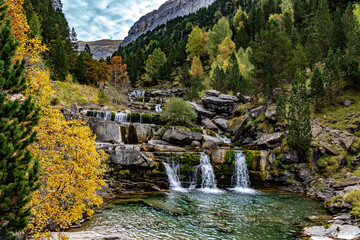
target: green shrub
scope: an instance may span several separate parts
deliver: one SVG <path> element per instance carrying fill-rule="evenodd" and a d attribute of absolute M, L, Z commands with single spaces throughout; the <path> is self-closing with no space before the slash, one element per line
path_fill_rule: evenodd
<path fill-rule="evenodd" d="M 190 124 L 194 122 L 197 117 L 197 116 L 194 110 L 190 105 L 180 98 L 171 98 L 167 103 L 164 108 L 164 110 L 162 114 L 163 119 L 166 119 L 173 123 L 184 124 Z"/>

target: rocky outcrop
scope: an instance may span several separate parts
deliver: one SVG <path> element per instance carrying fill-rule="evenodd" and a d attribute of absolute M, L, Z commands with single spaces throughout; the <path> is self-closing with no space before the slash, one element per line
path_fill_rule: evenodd
<path fill-rule="evenodd" d="M 122 40 L 116 40 L 105 39 L 101 40 L 85 42 L 82 41 L 78 42 L 78 51 L 83 51 L 84 49 L 86 44 L 88 44 L 91 50 L 94 59 L 98 60 L 102 58 L 105 59 L 108 57 L 111 57 L 113 53 L 117 50 L 118 50 L 119 46 L 122 42 Z"/>
<path fill-rule="evenodd" d="M 123 46 L 137 39 L 141 35 L 156 28 L 156 27 L 166 23 L 168 21 L 177 17 L 186 15 L 195 12 L 201 8 L 206 7 L 212 4 L 216 0 L 168 0 L 163 4 L 156 10 L 141 17 L 130 29 L 127 36 L 121 45 Z"/>
<path fill-rule="evenodd" d="M 238 98 L 229 95 L 221 94 L 219 96 L 215 96 L 214 97 L 213 92 L 208 91 L 207 93 L 206 91 L 206 96 L 202 98 L 202 103 L 204 107 L 210 110 L 219 114 L 224 113 L 231 114 L 235 108 L 236 104 L 239 102 Z"/>
<path fill-rule="evenodd" d="M 170 89 L 150 89 L 146 90 L 145 95 L 147 97 L 157 98 L 162 97 L 162 98 L 167 97 L 183 97 L 187 91 L 187 89 L 185 88 L 172 88 Z"/>
<path fill-rule="evenodd" d="M 165 142 L 166 141 L 179 145 L 183 146 L 186 145 L 191 145 L 192 142 L 195 141 L 201 142 L 202 140 L 202 135 L 201 133 L 186 131 L 178 131 L 169 129 L 169 130 L 166 131 L 162 138 Z"/>

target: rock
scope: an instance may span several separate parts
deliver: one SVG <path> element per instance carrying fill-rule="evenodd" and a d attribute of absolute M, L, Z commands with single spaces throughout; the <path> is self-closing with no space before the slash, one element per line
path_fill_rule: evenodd
<path fill-rule="evenodd" d="M 188 89 L 182 88 L 173 88 L 169 89 L 149 89 L 145 91 L 145 96 L 155 98 L 163 97 L 161 98 L 167 97 L 171 97 L 175 96 L 180 97 L 184 96 L 187 90 Z"/>
<path fill-rule="evenodd" d="M 165 128 L 161 128 L 157 130 L 154 134 L 154 140 L 155 138 L 156 136 L 156 140 L 160 140 L 166 132 L 168 130 Z"/>
<path fill-rule="evenodd" d="M 273 108 L 268 108 L 265 113 L 265 117 L 270 120 L 275 122 L 276 120 L 276 110 Z"/>
<path fill-rule="evenodd" d="M 206 91 L 205 95 L 211 97 L 219 97 L 221 94 L 221 92 L 216 90 L 210 90 Z"/>
<path fill-rule="evenodd" d="M 220 147 L 216 144 L 216 142 L 209 140 L 211 141 L 205 141 L 202 146 L 202 148 L 207 149 L 216 149 Z"/>
<path fill-rule="evenodd" d="M 265 146 L 270 148 L 277 144 L 281 142 L 282 138 L 285 136 L 284 133 L 280 132 L 274 132 L 276 133 L 268 134 L 262 134 L 259 139 L 253 142 L 253 145 L 261 146 Z"/>
<path fill-rule="evenodd" d="M 210 111 L 195 103 L 191 102 L 188 103 L 193 107 L 196 112 L 198 116 L 198 119 L 210 118 L 214 116 L 215 116 L 216 113 L 214 111 Z"/>
<path fill-rule="evenodd" d="M 346 107 L 350 106 L 352 103 L 351 101 L 347 101 L 347 100 L 343 102 L 343 105 Z"/>
<path fill-rule="evenodd" d="M 215 142 L 216 144 L 220 146 L 224 144 L 224 141 L 221 139 L 207 135 L 203 135 L 203 138 L 204 142 L 211 141 Z"/>
<path fill-rule="evenodd" d="M 280 162 L 283 164 L 292 164 L 299 163 L 299 155 L 297 151 L 291 150 L 290 151 L 286 153 L 281 157 Z"/>
<path fill-rule="evenodd" d="M 79 108 L 77 104 L 75 103 L 74 103 L 70 106 L 70 110 L 75 113 L 78 113 L 79 112 Z"/>
<path fill-rule="evenodd" d="M 84 104 L 83 105 L 83 109 L 96 110 L 100 111 L 102 110 L 106 110 L 110 109 L 106 106 L 101 104 L 88 102 Z"/>
<path fill-rule="evenodd" d="M 240 139 L 245 126 L 249 118 L 250 114 L 248 113 L 247 113 L 244 118 L 244 119 L 240 124 L 235 127 L 233 131 L 233 135 L 235 140 L 239 140 Z"/>
<path fill-rule="evenodd" d="M 96 150 L 106 150 L 104 151 L 108 150 L 111 150 L 115 145 L 111 143 L 97 143 Z"/>
<path fill-rule="evenodd" d="M 160 140 L 151 140 L 147 142 L 149 143 L 147 144 L 154 145 L 170 145 L 168 142 Z"/>
<path fill-rule="evenodd" d="M 150 136 L 151 132 L 151 129 L 150 124 L 147 124 L 135 123 L 133 124 L 136 130 L 137 140 L 138 138 L 138 143 L 142 143 L 147 141 Z"/>
<path fill-rule="evenodd" d="M 219 119 L 215 119 L 213 122 L 222 130 L 227 131 L 229 127 L 227 124 L 227 120 L 223 118 L 217 118 Z"/>
<path fill-rule="evenodd" d="M 218 113 L 228 113 L 228 114 L 232 113 L 238 101 L 239 100 L 235 97 L 228 95 L 222 94 L 217 97 L 211 96 L 206 96 L 202 98 L 202 103 L 205 107 L 211 111 Z"/>
<path fill-rule="evenodd" d="M 101 119 L 96 119 L 96 120 L 89 123 L 90 127 L 96 136 L 96 141 L 99 142 L 103 142 L 120 143 L 123 141 L 122 140 L 120 132 L 120 127 L 117 123 L 109 121 L 99 120 Z"/>
<path fill-rule="evenodd" d="M 148 144 L 143 144 L 142 147 L 146 152 L 186 152 L 186 150 L 185 149 L 180 147 L 167 144 L 154 144 L 154 142 L 150 143 L 150 140 Z"/>
<path fill-rule="evenodd" d="M 355 136 L 351 136 L 347 137 L 341 137 L 340 140 L 340 145 L 345 149 L 343 150 L 348 150 L 352 145 L 355 138 Z"/>
<path fill-rule="evenodd" d="M 200 148 L 201 147 L 201 143 L 198 141 L 193 141 L 191 144 L 192 147 L 196 148 Z"/>
<path fill-rule="evenodd" d="M 226 162 L 225 158 L 225 154 L 227 150 L 223 149 L 217 149 L 213 151 L 212 152 L 211 156 L 215 164 L 216 163 L 221 163 L 221 164 Z"/>
<path fill-rule="evenodd" d="M 339 155 L 337 151 L 329 144 L 323 141 L 319 141 L 319 144 L 330 154 L 337 156 Z"/>
<path fill-rule="evenodd" d="M 251 97 L 247 96 L 244 95 L 238 92 L 236 95 L 237 98 L 244 104 L 245 104 L 251 101 Z"/>
<path fill-rule="evenodd" d="M 322 132 L 322 127 L 312 127 L 311 131 L 312 133 L 312 137 L 315 138 Z"/>
<path fill-rule="evenodd" d="M 168 129 L 164 135 L 163 134 L 162 140 L 174 143 L 182 146 L 185 145 L 192 145 L 190 144 L 194 141 L 199 141 L 199 143 L 202 139 L 202 134 L 196 132 L 186 131 L 179 131 Z"/>
<path fill-rule="evenodd" d="M 120 165 L 131 166 L 153 167 L 155 165 L 151 157 L 150 159 L 149 155 L 147 155 L 151 153 L 144 154 L 143 152 L 140 152 L 140 147 L 137 145 L 120 145 L 115 148 L 115 150 L 111 151 L 110 152 L 110 157 L 113 163 Z"/>
<path fill-rule="evenodd" d="M 258 107 L 249 111 L 251 117 L 255 119 L 259 117 L 262 113 L 263 113 L 268 109 L 264 106 L 259 106 L 261 107 Z"/>
<path fill-rule="evenodd" d="M 352 165 L 358 165 L 360 162 L 360 156 L 359 154 L 356 158 L 351 161 Z"/>
<path fill-rule="evenodd" d="M 247 137 L 242 143 L 242 144 L 247 145 L 251 145 L 254 141 L 255 140 L 250 137 Z"/>
<path fill-rule="evenodd" d="M 351 177 L 349 178 L 344 180 L 334 185 L 333 187 L 338 190 L 344 189 L 346 187 L 356 185 L 360 183 L 360 178 L 358 177 Z"/>
<path fill-rule="evenodd" d="M 208 129 L 213 130 L 218 130 L 218 128 L 210 119 L 206 118 L 207 119 L 202 120 L 202 124 Z"/>

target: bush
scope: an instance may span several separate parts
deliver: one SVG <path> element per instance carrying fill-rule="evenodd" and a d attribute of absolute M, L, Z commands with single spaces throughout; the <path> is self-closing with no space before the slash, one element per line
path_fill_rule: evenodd
<path fill-rule="evenodd" d="M 171 98 L 167 103 L 164 108 L 164 112 L 163 110 L 162 115 L 163 118 L 168 120 L 173 123 L 184 124 L 190 124 L 194 122 L 197 117 L 197 115 L 192 107 L 187 103 L 183 100 L 179 98 Z"/>

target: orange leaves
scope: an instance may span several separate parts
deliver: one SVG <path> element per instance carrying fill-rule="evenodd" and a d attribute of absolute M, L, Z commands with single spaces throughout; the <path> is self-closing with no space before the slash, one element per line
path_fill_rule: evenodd
<path fill-rule="evenodd" d="M 111 63 L 109 71 L 110 71 L 111 80 L 115 85 L 116 88 L 116 84 L 120 84 L 120 85 L 123 89 L 124 90 L 129 88 L 130 86 L 130 81 L 128 75 L 127 69 L 127 65 L 122 63 L 122 57 L 120 56 L 115 56 L 111 59 Z"/>

